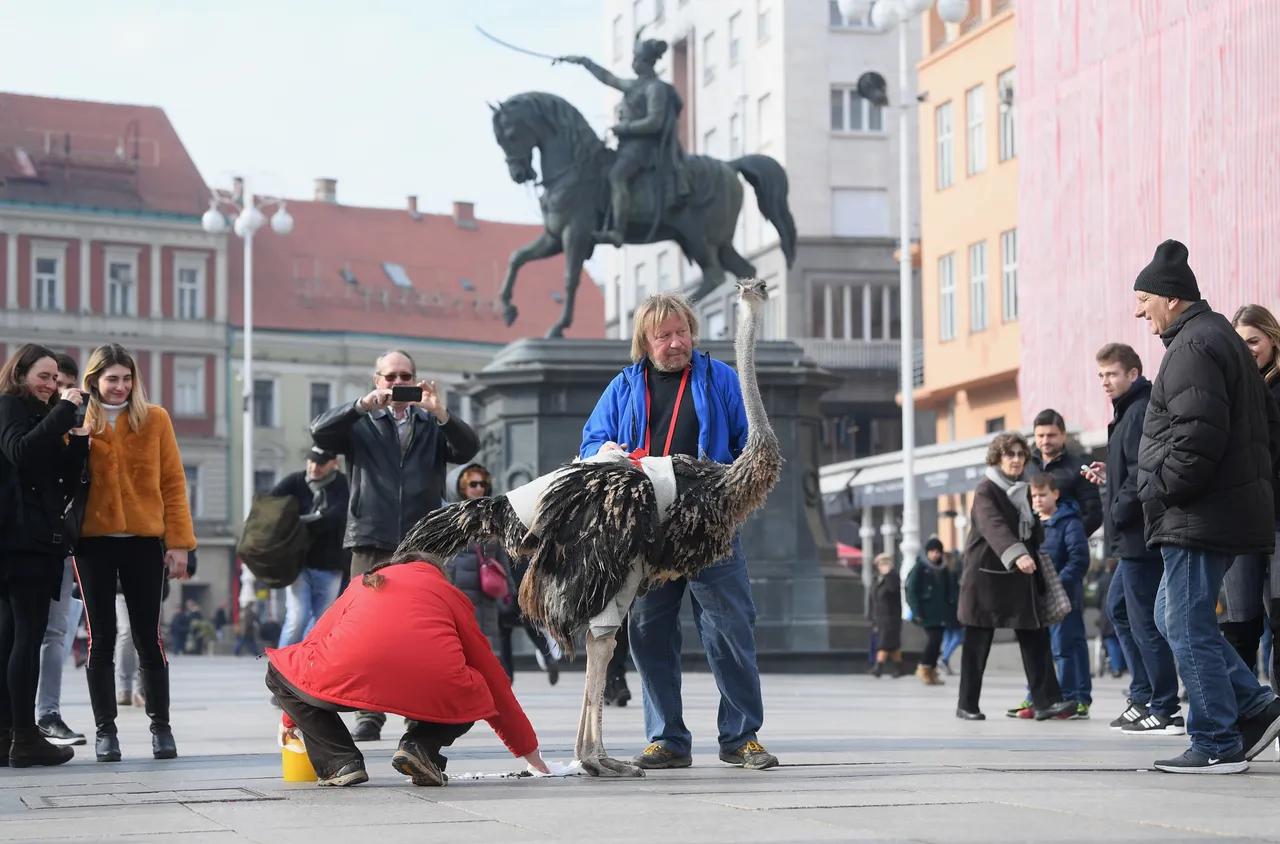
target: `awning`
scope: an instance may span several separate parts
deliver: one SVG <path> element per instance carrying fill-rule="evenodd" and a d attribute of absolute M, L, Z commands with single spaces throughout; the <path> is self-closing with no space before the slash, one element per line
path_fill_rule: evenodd
<path fill-rule="evenodd" d="M 870 457 L 824 467 L 820 470 L 820 488 L 825 499 L 833 503 L 838 499 L 858 510 L 864 507 L 900 505 L 902 501 L 902 462 L 900 453 Z M 971 490 L 985 471 L 985 460 L 990 436 L 970 440 L 926 446 L 917 449 L 914 464 L 917 494 L 921 501 Z"/>

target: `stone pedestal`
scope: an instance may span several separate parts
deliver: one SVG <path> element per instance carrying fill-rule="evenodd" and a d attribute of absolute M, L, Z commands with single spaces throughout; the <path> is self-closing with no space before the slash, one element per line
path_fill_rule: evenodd
<path fill-rule="evenodd" d="M 762 395 L 786 462 L 779 482 L 764 507 L 742 527 L 757 613 L 756 639 L 762 662 L 773 664 L 802 655 L 821 656 L 865 651 L 868 633 L 861 613 L 863 586 L 836 558 L 834 543 L 822 513 L 817 467 L 820 438 L 818 398 L 839 380 L 804 357 L 800 347 L 790 342 L 764 342 L 757 351 L 757 370 Z M 578 456 L 583 426 L 607 384 L 629 363 L 629 343 L 617 340 L 561 340 L 525 339 L 509 345 L 465 387 L 472 399 L 472 421 L 483 443 L 480 457 L 494 474 L 500 492 L 518 486 Z M 731 342 L 707 342 L 699 348 L 732 365 L 735 357 Z M 686 600 L 684 650 L 692 654 L 702 652 Z M 688 667 L 697 670 L 703 660 L 690 660 Z"/>

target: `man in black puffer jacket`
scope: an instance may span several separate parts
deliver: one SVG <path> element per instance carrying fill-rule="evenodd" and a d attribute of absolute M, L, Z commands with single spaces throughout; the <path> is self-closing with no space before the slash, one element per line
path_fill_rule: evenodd
<path fill-rule="evenodd" d="M 1280 452 L 1280 414 L 1249 352 L 1227 320 L 1202 301 L 1185 245 L 1169 239 L 1159 246 L 1151 263 L 1138 274 L 1136 317 L 1145 319 L 1167 347 L 1145 416 L 1139 455 L 1138 496 L 1143 506 L 1147 546 L 1160 549 L 1166 570 L 1156 601 L 1156 619 L 1181 668 L 1189 696 L 1191 748 L 1180 757 L 1156 762 L 1157 769 L 1175 773 L 1238 773 L 1280 733 L 1280 702 L 1268 686 L 1262 686 L 1218 630 L 1216 606 L 1226 569 L 1236 555 L 1273 552 L 1275 545 L 1272 479 Z"/>

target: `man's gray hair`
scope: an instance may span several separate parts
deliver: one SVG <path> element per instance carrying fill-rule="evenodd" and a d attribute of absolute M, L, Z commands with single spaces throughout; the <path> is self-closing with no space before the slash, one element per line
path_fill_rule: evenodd
<path fill-rule="evenodd" d="M 401 349 L 390 349 L 383 352 L 375 361 L 375 375 L 380 374 L 379 370 L 384 359 L 392 354 L 398 354 L 403 356 L 409 361 L 411 369 L 416 376 L 416 364 L 413 358 L 408 352 Z"/>

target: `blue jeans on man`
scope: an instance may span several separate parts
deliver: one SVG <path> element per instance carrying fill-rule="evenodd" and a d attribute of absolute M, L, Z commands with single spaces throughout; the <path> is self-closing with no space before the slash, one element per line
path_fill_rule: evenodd
<path fill-rule="evenodd" d="M 1120 559 L 1107 596 L 1107 605 L 1130 672 L 1129 698 L 1135 703 L 1147 705 L 1151 714 L 1172 718 L 1179 708 L 1178 670 L 1173 651 L 1158 627 L 1156 604 L 1158 593 L 1163 584 L 1164 565 L 1153 561 Z"/>
<path fill-rule="evenodd" d="M 721 696 L 717 720 L 720 751 L 732 753 L 756 738 L 763 721 L 763 704 L 754 637 L 755 611 L 741 539 L 735 536 L 732 556 L 706 569 L 693 578 L 671 581 L 652 589 L 636 600 L 630 611 L 630 650 L 643 688 L 643 713 L 648 740 L 679 756 L 691 755 L 692 736 L 683 719 L 681 688 L 681 632 L 680 611 L 685 590 L 690 593 L 696 629 L 707 652 L 708 661 Z"/>
<path fill-rule="evenodd" d="M 1087 706 L 1091 705 L 1092 677 L 1087 637 L 1083 612 L 1083 588 L 1081 584 L 1069 584 L 1067 588 L 1073 609 L 1061 622 L 1050 626 L 1052 649 L 1064 700 L 1072 700 Z"/>
<path fill-rule="evenodd" d="M 1163 545 L 1161 549 L 1164 562 L 1164 572 L 1155 602 L 1155 617 L 1161 633 L 1168 641 L 1176 658 L 1189 696 L 1189 710 L 1186 725 L 1193 749 L 1211 758 L 1229 757 L 1242 751 L 1242 736 L 1236 724 L 1262 712 L 1275 697 L 1270 687 L 1261 684 L 1219 630 L 1216 607 L 1226 570 L 1234 557 L 1197 548 Z"/>
<path fill-rule="evenodd" d="M 285 591 L 285 618 L 282 626 L 279 647 L 284 648 L 302 641 L 320 617 L 337 599 L 340 593 L 342 575 L 340 571 L 303 568 L 298 577 Z"/>

